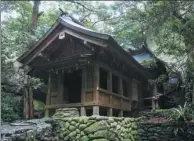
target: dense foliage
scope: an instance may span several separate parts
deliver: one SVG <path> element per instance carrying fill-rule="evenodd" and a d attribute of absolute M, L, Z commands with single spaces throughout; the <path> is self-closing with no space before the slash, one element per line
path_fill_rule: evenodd
<path fill-rule="evenodd" d="M 1 106 L 1 117 L 4 123 L 5 122 L 12 121 L 22 119 L 23 115 L 23 105 L 22 105 L 23 103 L 21 98 L 20 97 L 18 98 L 12 93 L 8 93 L 2 92 L 1 95 L 2 95 L 1 102 L 2 103 Z"/>

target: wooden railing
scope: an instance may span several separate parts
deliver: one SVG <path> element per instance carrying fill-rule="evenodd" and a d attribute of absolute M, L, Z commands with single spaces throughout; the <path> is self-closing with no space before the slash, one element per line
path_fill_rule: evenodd
<path fill-rule="evenodd" d="M 131 108 L 131 104 L 130 99 L 121 95 L 111 92 L 110 91 L 99 88 L 98 87 L 99 95 L 99 104 L 102 105 L 109 107 L 120 109 L 126 110 L 130 110 Z"/>

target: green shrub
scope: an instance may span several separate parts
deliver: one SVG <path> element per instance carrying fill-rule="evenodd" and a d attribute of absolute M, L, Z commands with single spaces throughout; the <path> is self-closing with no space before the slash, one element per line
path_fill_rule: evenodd
<path fill-rule="evenodd" d="M 16 120 L 20 120 L 22 118 L 23 112 L 23 103 L 22 101 L 17 99 L 15 95 L 12 93 L 1 92 L 1 117 L 3 122 L 10 122 Z"/>

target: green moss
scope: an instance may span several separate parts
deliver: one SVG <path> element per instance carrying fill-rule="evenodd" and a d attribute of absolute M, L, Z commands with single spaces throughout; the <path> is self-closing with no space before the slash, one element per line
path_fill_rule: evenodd
<path fill-rule="evenodd" d="M 109 131 L 107 130 L 101 130 L 94 133 L 94 138 L 103 138 L 108 139 L 109 137 Z"/>
<path fill-rule="evenodd" d="M 37 111 L 44 111 L 45 109 L 45 104 L 42 102 L 37 100 L 33 100 L 34 110 Z"/>
<path fill-rule="evenodd" d="M 69 136 L 71 138 L 72 138 L 76 136 L 76 132 L 74 131 L 70 133 Z"/>
<path fill-rule="evenodd" d="M 73 131 L 77 128 L 73 126 L 69 126 L 69 130 L 72 131 Z"/>
<path fill-rule="evenodd" d="M 107 129 L 108 127 L 108 126 L 107 122 L 102 120 L 102 121 L 97 122 L 84 129 L 84 132 L 87 134 L 98 131 L 99 130 Z"/>
<path fill-rule="evenodd" d="M 83 130 L 88 126 L 84 124 L 80 124 L 79 127 L 80 130 Z"/>
<path fill-rule="evenodd" d="M 80 138 L 80 141 L 89 141 L 89 138 L 86 136 L 84 136 Z"/>

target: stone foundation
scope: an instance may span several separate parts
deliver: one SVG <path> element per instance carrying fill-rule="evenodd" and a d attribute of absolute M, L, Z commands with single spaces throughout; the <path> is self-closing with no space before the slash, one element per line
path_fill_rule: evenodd
<path fill-rule="evenodd" d="M 60 127 L 59 135 L 59 139 L 65 141 L 136 141 L 138 132 L 137 131 L 137 121 L 140 119 L 130 118 L 120 118 L 112 117 L 96 116 L 86 117 L 82 116 L 84 117 L 65 118 L 58 120 Z"/>

